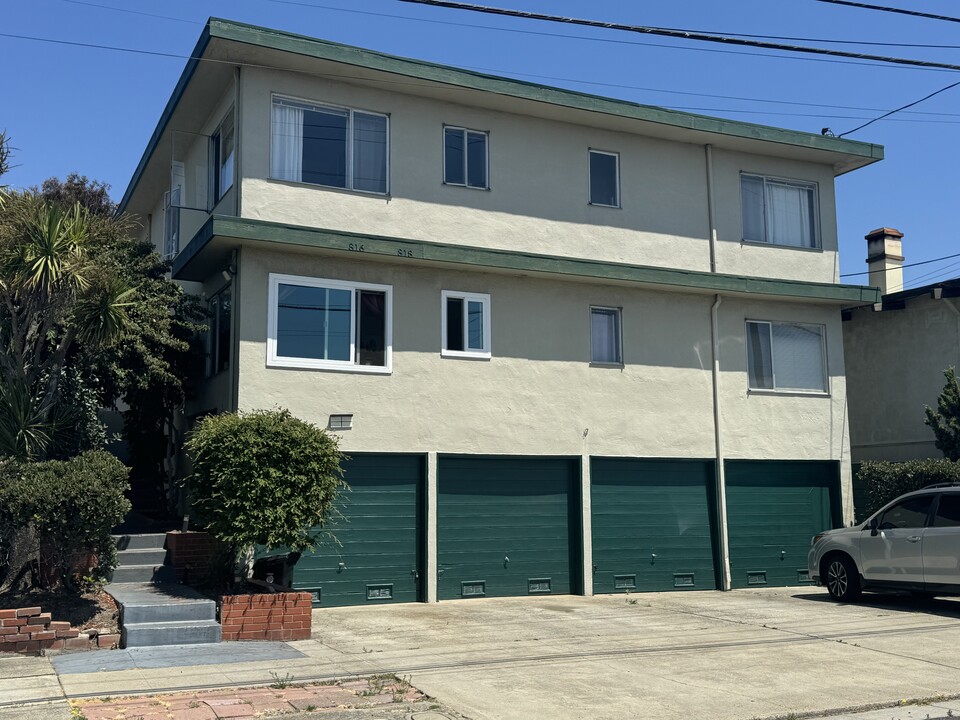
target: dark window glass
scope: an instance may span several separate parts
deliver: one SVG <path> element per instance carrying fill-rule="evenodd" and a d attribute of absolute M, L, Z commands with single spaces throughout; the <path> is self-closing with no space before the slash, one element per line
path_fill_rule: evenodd
<path fill-rule="evenodd" d="M 596 152 L 590 152 L 590 203 L 595 204 L 613 206 L 619 206 L 617 183 L 617 156 L 609 154 Z"/>
<path fill-rule="evenodd" d="M 278 293 L 277 328 L 277 355 L 288 357 L 350 361 L 351 319 L 351 300 L 352 294 L 351 290 L 279 284 Z"/>
<path fill-rule="evenodd" d="M 770 326 L 764 323 L 756 323 L 748 322 L 746 326 L 748 362 L 749 387 L 757 389 L 770 389 L 774 388 L 772 369 L 772 354 L 770 332 Z"/>
<path fill-rule="evenodd" d="M 467 162 L 468 174 L 467 183 L 470 187 L 481 188 L 487 188 L 487 136 L 482 133 L 467 132 L 468 153 Z"/>
<path fill-rule="evenodd" d="M 960 527 L 960 494 L 943 494 L 940 498 L 939 507 L 934 519 L 933 526 L 938 527 Z"/>
<path fill-rule="evenodd" d="M 463 299 L 459 298 L 447 298 L 447 350 L 460 351 L 464 350 L 463 303 Z"/>
<path fill-rule="evenodd" d="M 302 181 L 336 187 L 346 187 L 347 175 L 346 171 L 347 113 L 335 111 L 303 111 Z"/>
<path fill-rule="evenodd" d="M 358 344 L 357 355 L 357 361 L 359 365 L 386 366 L 386 297 L 384 292 L 364 291 L 358 291 L 357 296 L 358 318 L 357 340 Z"/>
<path fill-rule="evenodd" d="M 483 311 L 483 302 L 472 300 L 467 302 L 468 316 L 468 345 L 470 350 L 484 350 Z"/>
<path fill-rule="evenodd" d="M 445 156 L 444 182 L 451 184 L 465 184 L 465 167 L 466 161 L 464 143 L 464 131 L 457 129 L 446 128 L 444 134 Z"/>
<path fill-rule="evenodd" d="M 230 352 L 231 312 L 232 306 L 231 289 L 228 287 L 219 294 L 219 306 L 217 310 L 216 335 L 216 354 L 214 368 L 214 374 L 227 368 L 229 364 Z"/>
<path fill-rule="evenodd" d="M 354 172 L 353 185 L 354 189 L 386 194 L 387 172 L 386 166 L 387 162 L 387 119 L 383 116 L 354 113 Z"/>
<path fill-rule="evenodd" d="M 879 525 L 880 529 L 915 528 L 921 528 L 925 525 L 933 496 L 928 495 L 911 498 L 895 505 L 884 512 Z"/>

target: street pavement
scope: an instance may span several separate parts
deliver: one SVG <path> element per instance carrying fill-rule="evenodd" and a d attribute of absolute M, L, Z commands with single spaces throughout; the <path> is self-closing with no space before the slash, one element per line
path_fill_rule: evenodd
<path fill-rule="evenodd" d="M 237 662 L 197 663 L 184 654 L 182 663 L 160 668 L 146 660 L 125 669 L 102 670 L 92 651 L 87 668 L 76 656 L 55 662 L 70 668 L 57 676 L 48 658 L 0 659 L 0 720 L 19 703 L 54 697 L 90 698 L 270 684 L 279 673 L 293 681 L 321 681 L 388 673 L 405 677 L 423 693 L 472 720 L 526 720 L 537 717 L 591 719 L 635 717 L 663 720 L 829 717 L 864 720 L 927 720 L 960 714 L 960 599 L 920 603 L 904 597 L 872 597 L 857 605 L 835 604 L 819 589 L 806 587 L 729 592 L 687 592 L 585 597 L 568 596 L 465 600 L 439 603 L 314 610 L 312 639 L 287 644 L 296 653 L 274 653 L 270 659 L 252 659 L 246 647 Z"/>

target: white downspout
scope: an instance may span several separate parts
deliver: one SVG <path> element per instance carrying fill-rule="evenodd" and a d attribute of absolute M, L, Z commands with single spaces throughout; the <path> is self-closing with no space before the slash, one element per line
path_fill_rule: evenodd
<path fill-rule="evenodd" d="M 712 375 L 712 385 L 715 451 L 715 481 L 718 516 L 718 534 L 722 567 L 721 580 L 721 590 L 731 590 L 731 578 L 726 503 L 724 455 L 722 437 L 720 391 L 720 355 L 718 312 L 723 298 L 718 292 L 711 307 Z M 717 240 L 715 195 L 713 175 L 712 145 L 705 144 L 708 205 L 710 272 L 717 273 Z"/>

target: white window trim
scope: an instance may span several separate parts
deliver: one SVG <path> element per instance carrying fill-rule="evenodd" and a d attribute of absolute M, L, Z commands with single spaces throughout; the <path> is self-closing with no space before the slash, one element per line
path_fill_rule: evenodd
<path fill-rule="evenodd" d="M 477 130 L 460 126 L 444 124 L 442 130 L 443 155 L 442 160 L 442 181 L 444 185 L 455 187 L 463 187 L 473 190 L 490 191 L 490 131 Z M 464 183 L 449 182 L 446 178 L 446 143 L 445 138 L 447 130 L 462 131 L 464 139 Z M 481 187 L 468 184 L 469 174 L 469 162 L 467 148 L 467 133 L 483 134 L 486 139 L 485 144 L 485 185 Z"/>
<path fill-rule="evenodd" d="M 483 359 L 490 359 L 492 355 L 492 347 L 491 343 L 492 331 L 491 296 L 487 294 L 441 290 L 441 335 L 442 339 L 441 352 L 441 357 L 453 357 Z M 460 351 L 447 349 L 447 299 L 463 299 L 464 313 L 464 335 L 466 344 L 468 301 L 482 302 L 484 315 L 483 338 L 484 350 L 466 350 Z"/>
<path fill-rule="evenodd" d="M 823 252 L 819 202 L 820 195 L 818 182 L 793 179 L 753 172 L 740 171 L 741 181 L 740 189 L 741 197 L 740 208 L 741 218 L 741 243 L 757 246 L 767 246 L 812 252 Z M 814 217 L 813 222 L 814 246 L 806 247 L 773 242 L 768 239 L 761 241 L 746 239 L 744 231 L 743 204 L 742 194 L 743 190 L 742 181 L 743 176 L 762 179 L 764 187 L 763 211 L 764 238 L 770 238 L 768 222 L 766 187 L 769 182 L 794 186 L 813 190 Z"/>
<path fill-rule="evenodd" d="M 267 367 L 273 367 L 330 370 L 374 374 L 392 374 L 392 286 L 357 282 L 352 282 L 294 275 L 269 273 L 268 306 Z M 346 361 L 278 356 L 277 352 L 278 290 L 280 284 L 290 284 L 304 286 L 347 290 L 351 290 L 350 355 L 352 360 Z M 360 365 L 356 363 L 356 290 L 371 290 L 385 293 L 385 366 Z"/>
<path fill-rule="evenodd" d="M 818 396 L 827 397 L 831 395 L 830 388 L 830 376 L 828 364 L 826 333 L 826 326 L 822 324 L 788 321 L 773 321 L 748 318 L 745 321 L 745 339 L 747 336 L 746 327 L 749 323 L 767 325 L 771 351 L 771 372 L 774 388 L 755 388 L 750 386 L 749 349 L 745 343 L 748 390 L 750 394 Z M 773 325 L 820 328 L 822 364 L 824 376 L 823 385 L 825 389 L 817 390 L 790 388 L 776 388 L 776 372 L 773 354 L 773 342 L 772 329 Z"/>
<path fill-rule="evenodd" d="M 272 107 L 275 100 L 288 101 L 302 105 L 311 106 L 319 111 L 330 110 L 348 113 L 348 135 L 346 143 L 346 155 L 347 187 L 342 187 L 282 178 L 276 178 L 269 174 L 269 169 L 273 168 L 272 148 L 268 153 L 268 179 L 280 182 L 288 182 L 309 187 L 319 187 L 337 191 L 384 197 L 389 196 L 391 191 L 391 119 L 390 114 L 378 111 L 342 106 L 286 95 L 273 93 L 271 97 L 270 114 L 270 139 L 273 133 Z M 356 112 L 384 117 L 386 121 L 386 131 L 385 166 L 386 180 L 384 192 L 352 188 L 354 177 L 353 155 L 354 151 L 353 117 Z"/>
<path fill-rule="evenodd" d="M 598 305 L 590 305 L 588 318 L 590 323 L 590 344 L 589 348 L 590 360 L 590 365 L 600 367 L 624 367 L 623 332 L 623 328 L 622 307 Z M 617 347 L 619 356 L 618 360 L 613 362 L 607 361 L 599 361 L 593 359 L 593 327 L 592 318 L 594 310 L 612 311 L 616 313 L 617 317 Z"/>
<path fill-rule="evenodd" d="M 587 183 L 588 204 L 595 207 L 622 208 L 621 180 L 620 175 L 620 153 L 618 152 L 601 150 L 596 148 L 588 148 L 588 152 Z M 615 174 L 616 188 L 616 197 L 617 203 L 613 205 L 602 203 L 598 203 L 592 202 L 591 195 L 591 179 L 592 181 L 590 162 L 592 154 L 606 155 L 614 157 L 616 162 Z"/>

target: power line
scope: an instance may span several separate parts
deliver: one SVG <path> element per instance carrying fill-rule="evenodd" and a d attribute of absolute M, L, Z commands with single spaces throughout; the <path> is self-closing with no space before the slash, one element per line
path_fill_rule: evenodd
<path fill-rule="evenodd" d="M 960 253 L 955 254 L 903 265 L 898 268 L 891 268 L 888 270 L 884 270 L 884 272 L 891 271 L 897 269 L 915 267 L 954 258 L 960 257 Z M 867 275 L 874 271 L 869 271 L 851 273 L 841 274 L 840 277 L 849 277 Z M 941 269 L 935 272 L 940 272 Z"/>
<path fill-rule="evenodd" d="M 943 277 L 956 274 L 953 268 L 960 267 L 960 261 L 931 272 L 919 276 L 911 280 L 911 287 L 906 289 L 911 289 L 943 280 L 952 278 Z"/>
<path fill-rule="evenodd" d="M 960 18 L 948 16 L 939 15 L 900 8 L 855 2 L 848 0 L 817 0 L 820 2 L 852 7 L 907 15 L 950 22 L 960 22 Z"/>
<path fill-rule="evenodd" d="M 860 125 L 853 129 L 845 132 L 838 135 L 838 137 L 844 137 L 860 130 L 874 123 L 887 118 L 892 115 L 923 102 L 937 95 L 960 85 L 960 80 L 937 90 L 917 100 L 885 113 Z"/>
<path fill-rule="evenodd" d="M 196 21 L 183 18 L 170 16 L 151 13 L 95 3 L 82 0 L 60 0 L 66 3 L 103 9 L 143 16 L 159 19 L 163 19 L 197 25 L 204 25 L 204 21 Z"/>
<path fill-rule="evenodd" d="M 960 70 L 960 65 L 889 56 L 883 56 L 840 50 L 777 43 L 746 38 L 717 35 L 685 30 L 599 21 L 479 5 L 451 0 L 397 0 L 401 2 L 504 16 L 630 32 L 669 37 L 677 39 L 726 44 L 760 49 L 779 50 L 797 53 L 824 55 L 898 65 L 953 70 Z"/>

